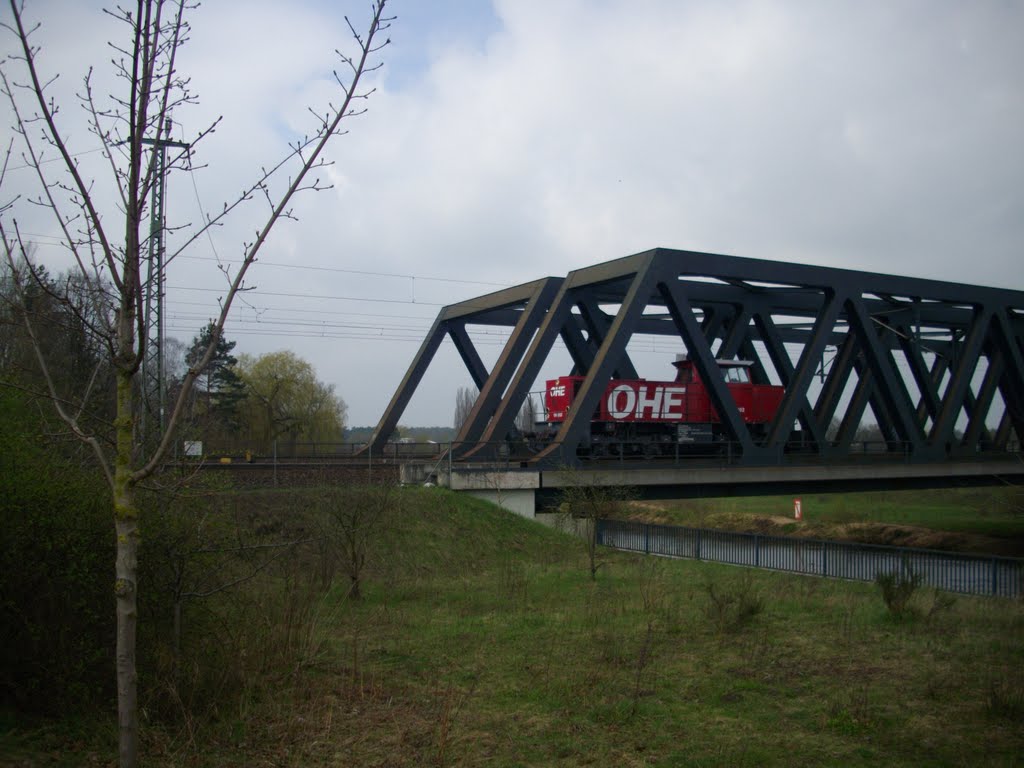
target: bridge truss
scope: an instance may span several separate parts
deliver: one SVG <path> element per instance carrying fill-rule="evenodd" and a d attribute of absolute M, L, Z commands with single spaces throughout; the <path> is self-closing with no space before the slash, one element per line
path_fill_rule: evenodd
<path fill-rule="evenodd" d="M 453 446 L 454 459 L 485 458 L 514 432 L 516 416 L 558 338 L 565 344 L 577 375 L 585 376 L 572 409 L 553 437 L 530 460 L 572 456 L 589 440 L 590 419 L 610 378 L 638 378 L 627 344 L 639 334 L 677 339 L 697 367 L 729 439 L 732 464 L 754 466 L 809 459 L 839 463 L 850 457 L 858 427 L 877 424 L 884 454 L 905 463 L 924 463 L 1014 452 L 1024 431 L 1024 291 L 668 249 L 656 249 L 571 272 L 564 278 L 549 277 L 445 307 L 440 312 L 379 423 L 367 450 L 381 452 L 444 338 L 450 338 L 480 393 Z M 750 359 L 754 383 L 780 383 L 786 388 L 782 404 L 763 435 L 751 434 L 719 374 L 716 359 Z M 468 326 L 499 326 L 511 332 L 494 366 L 488 371 L 470 337 Z"/>

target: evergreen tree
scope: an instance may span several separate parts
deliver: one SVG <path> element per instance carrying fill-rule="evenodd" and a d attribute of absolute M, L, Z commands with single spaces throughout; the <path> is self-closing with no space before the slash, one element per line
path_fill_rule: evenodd
<path fill-rule="evenodd" d="M 236 370 L 237 358 L 232 354 L 237 342 L 227 340 L 223 335 L 218 335 L 214 353 L 207 366 L 200 371 L 195 384 L 195 398 L 193 402 L 193 417 L 197 422 L 205 424 L 207 435 L 220 429 L 235 430 L 238 426 L 239 407 L 246 396 L 245 387 Z M 211 321 L 194 339 L 185 357 L 186 365 L 191 369 L 200 362 L 215 333 L 215 326 Z"/>

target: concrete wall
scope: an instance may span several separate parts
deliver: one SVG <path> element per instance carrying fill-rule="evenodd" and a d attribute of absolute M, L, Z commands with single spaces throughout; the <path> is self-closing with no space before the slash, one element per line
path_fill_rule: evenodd
<path fill-rule="evenodd" d="M 535 492 L 531 489 L 513 489 L 505 490 L 483 489 L 474 489 L 463 491 L 474 497 L 487 501 L 503 508 L 513 513 L 532 520 L 535 514 Z"/>

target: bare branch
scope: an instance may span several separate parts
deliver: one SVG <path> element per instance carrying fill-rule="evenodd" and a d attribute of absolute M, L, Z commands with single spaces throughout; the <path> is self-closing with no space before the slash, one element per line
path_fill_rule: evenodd
<path fill-rule="evenodd" d="M 22 136 L 28 155 L 28 164 L 37 173 L 45 198 L 40 204 L 50 209 L 54 214 L 63 235 L 64 244 L 69 248 L 84 279 L 91 279 L 90 271 L 86 266 L 77 239 L 70 230 L 70 226 L 74 218 L 63 215 L 57 202 L 52 193 L 52 186 L 45 177 L 42 171 L 42 158 L 36 153 L 35 146 L 29 137 L 27 131 L 22 131 Z M 0 69 L 0 82 L 11 106 L 18 124 L 23 124 L 22 115 L 12 93 L 10 83 L 1 66 Z M 117 286 L 117 275 L 115 270 L 111 275 Z"/>
<path fill-rule="evenodd" d="M 72 176 L 76 188 L 81 197 L 82 204 L 90 219 L 93 230 L 97 233 L 111 276 L 119 290 L 123 287 L 119 284 L 113 256 L 113 251 L 107 239 L 100 216 L 93 203 L 88 186 L 80 175 L 76 164 L 68 151 L 62 136 L 54 121 L 54 111 L 45 96 L 45 88 L 40 82 L 35 63 L 35 52 L 29 41 L 29 34 L 23 26 L 21 8 L 15 0 L 11 0 L 10 5 L 15 21 L 15 33 L 21 45 L 23 60 L 29 73 L 36 99 L 47 127 L 51 140 L 63 159 L 66 170 Z M 37 171 L 42 176 L 41 164 L 34 160 Z M 12 93 L 10 101 L 14 101 Z"/>
<path fill-rule="evenodd" d="M 185 409 L 185 405 L 199 371 L 208 365 L 214 354 L 217 340 L 222 333 L 236 295 L 242 290 L 247 272 L 256 261 L 259 252 L 277 221 L 289 210 L 288 206 L 292 198 L 301 187 L 305 177 L 319 159 L 330 138 L 335 134 L 341 121 L 349 114 L 353 96 L 366 69 L 375 37 L 380 29 L 387 0 L 376 0 L 373 7 L 373 15 L 365 41 L 358 34 L 354 35 L 359 44 L 360 55 L 353 67 L 353 76 L 343 101 L 327 128 L 316 138 L 312 153 L 307 157 L 301 169 L 282 196 L 253 242 L 247 249 L 240 266 L 225 296 L 220 313 L 214 324 L 215 333 L 211 334 L 211 341 L 199 364 L 187 372 L 160 443 L 149 461 L 132 475 L 134 481 L 138 482 L 153 473 L 161 463 L 170 446 L 175 431 Z M 264 189 L 266 174 L 251 189 Z"/>

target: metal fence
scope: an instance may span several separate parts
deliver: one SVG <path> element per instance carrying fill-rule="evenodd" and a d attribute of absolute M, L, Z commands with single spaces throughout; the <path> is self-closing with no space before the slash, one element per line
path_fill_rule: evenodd
<path fill-rule="evenodd" d="M 923 584 L 947 591 L 972 594 L 1017 597 L 1024 593 L 1024 559 L 822 540 L 818 540 L 612 520 L 598 520 L 597 544 L 617 549 L 680 558 L 688 558 L 849 580 L 872 581 L 880 574 L 916 574 Z"/>

